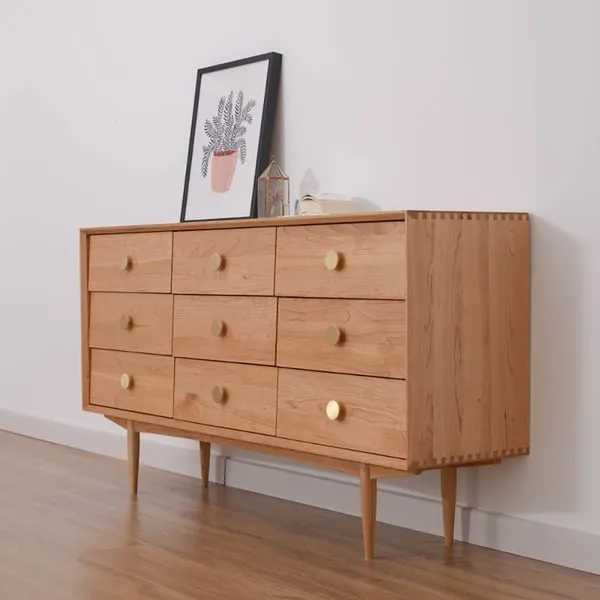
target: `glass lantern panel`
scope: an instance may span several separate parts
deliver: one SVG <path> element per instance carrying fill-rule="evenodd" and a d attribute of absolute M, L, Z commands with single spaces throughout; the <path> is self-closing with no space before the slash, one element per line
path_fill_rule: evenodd
<path fill-rule="evenodd" d="M 268 217 L 274 217 L 281 216 L 283 213 L 283 208 L 284 190 L 283 181 L 278 179 L 279 180 L 270 180 L 269 182 L 267 198 L 268 198 Z"/>

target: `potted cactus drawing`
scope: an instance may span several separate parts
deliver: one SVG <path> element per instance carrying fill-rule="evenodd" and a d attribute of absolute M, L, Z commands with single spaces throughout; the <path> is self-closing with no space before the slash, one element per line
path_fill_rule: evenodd
<path fill-rule="evenodd" d="M 206 119 L 204 125 L 204 130 L 209 142 L 202 147 L 203 152 L 201 164 L 201 171 L 203 178 L 207 177 L 210 166 L 211 186 L 212 190 L 217 193 L 225 193 L 230 189 L 235 173 L 238 157 L 242 165 L 246 162 L 247 150 L 246 135 L 248 127 L 252 125 L 253 118 L 252 111 L 257 102 L 251 99 L 244 105 L 244 93 L 240 90 L 234 100 L 234 92 L 232 89 L 228 96 L 222 96 L 219 101 L 216 113 L 210 120 Z"/>

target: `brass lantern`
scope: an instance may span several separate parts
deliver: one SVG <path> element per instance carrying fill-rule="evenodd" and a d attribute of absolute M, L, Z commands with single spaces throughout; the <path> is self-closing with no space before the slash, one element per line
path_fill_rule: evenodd
<path fill-rule="evenodd" d="M 258 207 L 258 217 L 277 217 L 289 215 L 289 178 L 277 163 L 273 155 L 268 166 L 258 179 L 257 201 Z"/>

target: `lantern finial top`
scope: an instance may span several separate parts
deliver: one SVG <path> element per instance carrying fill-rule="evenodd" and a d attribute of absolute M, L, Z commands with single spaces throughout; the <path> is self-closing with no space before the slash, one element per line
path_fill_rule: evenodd
<path fill-rule="evenodd" d="M 276 159 L 274 154 L 272 154 L 270 163 L 260 176 L 259 179 L 271 179 L 288 180 L 288 177 L 281 167 L 277 164 Z"/>

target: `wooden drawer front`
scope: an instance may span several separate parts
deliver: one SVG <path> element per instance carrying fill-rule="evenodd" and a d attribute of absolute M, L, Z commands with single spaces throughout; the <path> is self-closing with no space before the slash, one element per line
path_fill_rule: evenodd
<path fill-rule="evenodd" d="M 160 232 L 157 233 L 109 234 L 89 236 L 89 291 L 160 292 L 167 293 L 171 291 L 172 232 Z"/>
<path fill-rule="evenodd" d="M 303 299 L 281 298 L 279 304 L 277 345 L 277 366 L 384 377 L 406 378 L 406 304 L 402 301 L 376 300 L 363 300 Z"/>
<path fill-rule="evenodd" d="M 402 380 L 372 378 L 356 376 L 280 369 L 279 374 L 277 426 L 277 435 L 281 437 L 325 445 L 397 457 L 405 457 L 407 448 L 406 421 L 406 382 Z M 337 402 L 340 410 L 339 419 L 332 420 L 326 415 L 329 402 Z"/>
<path fill-rule="evenodd" d="M 90 403 L 120 409 L 168 417 L 173 417 L 173 381 L 174 361 L 172 357 L 150 355 L 94 349 L 91 353 L 90 384 Z"/>
<path fill-rule="evenodd" d="M 174 232 L 174 262 L 173 289 L 174 293 L 192 294 L 239 295 L 272 295 L 274 284 L 275 228 L 256 228 L 250 229 L 215 230 Z"/>
<path fill-rule="evenodd" d="M 277 240 L 275 294 L 280 296 L 360 298 L 405 299 L 406 290 L 405 223 L 392 222 L 297 226 L 287 226 L 278 228 Z"/>
<path fill-rule="evenodd" d="M 240 430 L 271 435 L 275 435 L 276 409 L 277 368 L 271 367 L 182 359 L 177 358 L 176 362 L 174 419 L 189 421 Z"/>
<path fill-rule="evenodd" d="M 100 293 L 92 293 L 90 300 L 89 342 L 91 347 L 142 352 L 153 354 L 171 354 L 172 344 L 172 325 L 173 299 L 172 295 L 155 294 Z"/>
<path fill-rule="evenodd" d="M 276 298 L 270 297 L 186 296 L 188 295 L 175 296 L 174 307 L 174 355 L 181 357 L 271 365 L 275 363 L 276 314 Z"/>

